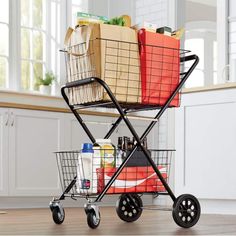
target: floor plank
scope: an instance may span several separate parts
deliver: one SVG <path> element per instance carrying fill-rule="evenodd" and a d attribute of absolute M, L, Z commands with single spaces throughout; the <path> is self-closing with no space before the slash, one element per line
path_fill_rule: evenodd
<path fill-rule="evenodd" d="M 114 207 L 100 207 L 101 217 L 101 222 L 99 227 L 94 230 L 87 227 L 86 216 L 82 208 L 65 208 L 66 215 L 65 222 L 61 225 L 57 225 L 53 222 L 50 210 L 48 209 L 35 209 L 13 210 L 6 210 L 7 214 L 0 214 L 0 234 L 3 235 L 60 235 L 210 235 L 228 235 L 226 234 L 236 235 L 236 216 L 216 215 L 202 215 L 197 225 L 190 229 L 182 229 L 175 224 L 172 218 L 171 212 L 163 211 L 144 210 L 141 217 L 135 222 L 131 223 L 127 223 L 120 220 L 117 215 Z"/>

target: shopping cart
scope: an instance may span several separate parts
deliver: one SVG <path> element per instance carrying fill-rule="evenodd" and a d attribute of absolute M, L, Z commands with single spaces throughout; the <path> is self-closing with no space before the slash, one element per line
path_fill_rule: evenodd
<path fill-rule="evenodd" d="M 81 116 L 81 109 L 97 107 L 112 108 L 112 111 L 116 110 L 117 119 L 103 138 L 108 139 L 123 120 L 135 140 L 135 144 L 130 150 L 123 153 L 125 157 L 121 163 L 111 167 L 103 167 L 99 164 L 91 166 L 93 183 L 91 188 L 81 187 L 81 179 L 83 179 L 83 161 L 80 157 L 81 151 L 72 151 L 56 152 L 57 161 L 63 192 L 61 196 L 52 200 L 50 204 L 54 222 L 60 224 L 64 221 L 65 213 L 60 201 L 68 197 L 75 199 L 82 197 L 88 200 L 84 207 L 89 227 L 94 228 L 98 227 L 101 219 L 98 204 L 106 194 L 121 194 L 118 200 L 116 209 L 119 218 L 127 222 L 134 222 L 142 215 L 143 207 L 141 195 L 145 193 L 161 195 L 169 195 L 173 201 L 172 215 L 175 222 L 180 226 L 186 228 L 192 227 L 198 222 L 201 210 L 199 202 L 193 195 L 185 194 L 176 197 L 168 184 L 169 172 L 173 150 L 149 150 L 142 144 L 144 140 L 168 108 L 179 106 L 180 90 L 198 63 L 199 59 L 197 55 L 189 55 L 189 51 L 163 46 L 145 45 L 106 39 L 97 39 L 90 42 L 90 47 L 85 52 L 85 44 L 75 45 L 64 50 L 66 61 L 68 83 L 61 90 L 62 96 L 91 141 L 95 144 L 95 138 Z M 150 109 L 157 111 L 156 115 L 152 118 L 148 118 L 150 122 L 143 134 L 139 136 L 130 120 L 138 117 L 130 114 L 133 112 L 144 111 Z M 145 94 L 149 94 L 147 99 L 142 97 L 141 89 L 140 74 L 147 77 L 147 83 L 141 86 L 146 88 Z M 146 162 L 141 166 L 129 165 L 134 162 L 138 152 Z M 145 58 L 140 62 L 137 56 L 141 49 L 145 51 Z M 96 59 L 98 50 L 100 62 Z M 120 155 L 117 149 L 115 156 Z M 149 96 L 155 99 L 149 101 Z M 102 159 L 104 155 L 96 157 Z M 78 174 L 78 168 L 82 170 Z M 145 180 L 145 183 L 140 180 Z"/>

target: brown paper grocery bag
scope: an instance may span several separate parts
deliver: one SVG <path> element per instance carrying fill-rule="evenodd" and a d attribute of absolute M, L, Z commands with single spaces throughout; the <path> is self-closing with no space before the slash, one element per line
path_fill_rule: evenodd
<path fill-rule="evenodd" d="M 137 33 L 136 31 L 128 27 L 124 27 L 113 25 L 100 24 L 100 37 L 107 40 L 101 40 L 101 76 L 104 81 L 108 84 L 118 101 L 122 103 L 141 103 L 141 89 L 139 51 Z M 109 100 L 108 94 L 104 93 L 102 98 L 105 100 Z"/>
<path fill-rule="evenodd" d="M 96 30 L 93 30 L 93 24 L 87 26 L 79 27 L 74 30 L 70 27 L 67 31 L 65 39 L 66 54 L 67 60 L 67 76 L 68 82 L 74 81 L 87 78 L 94 77 L 100 77 L 100 60 L 99 62 L 100 54 L 100 50 L 98 42 L 92 39 L 97 37 Z M 97 84 L 88 84 L 80 87 L 69 89 L 69 99 L 71 104 L 80 104 L 98 101 L 102 99 L 102 87 Z"/>
<path fill-rule="evenodd" d="M 141 103 L 141 87 L 139 61 L 139 50 L 136 31 L 127 27 L 123 27 L 103 24 L 91 24 L 87 26 L 79 27 L 74 30 L 69 29 L 66 34 L 65 43 L 68 53 L 67 73 L 68 81 L 72 81 L 90 77 L 96 77 L 100 78 L 106 82 L 119 102 L 124 103 Z M 96 101 L 111 101 L 105 90 L 98 84 L 92 84 L 73 89 L 70 94 L 70 101 L 73 104 L 79 104 L 88 103 Z"/>

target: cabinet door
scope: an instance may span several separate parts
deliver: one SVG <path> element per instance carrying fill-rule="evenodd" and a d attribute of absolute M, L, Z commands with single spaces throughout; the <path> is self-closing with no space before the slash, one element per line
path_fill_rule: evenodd
<path fill-rule="evenodd" d="M 8 109 L 0 108 L 0 194 L 1 196 L 5 196 L 8 195 L 8 130 L 9 116 Z"/>
<path fill-rule="evenodd" d="M 65 141 L 67 149 L 72 149 L 77 150 L 81 148 L 81 144 L 85 142 L 90 142 L 88 137 L 76 119 L 72 114 L 68 114 L 66 120 L 66 136 L 65 134 L 66 139 Z M 85 122 L 89 128 L 92 134 L 96 138 L 103 138 L 111 127 L 112 123 L 116 122 L 116 118 L 107 117 L 91 116 L 83 116 Z M 122 121 L 118 127 L 110 137 L 114 145 L 117 145 L 117 141 L 119 136 L 125 136 L 132 137 L 132 135 L 125 124 Z M 146 128 L 148 124 L 146 121 L 131 120 L 132 124 L 133 124 L 138 135 L 141 135 Z M 150 132 L 148 136 L 148 143 L 150 148 L 155 148 L 154 132 Z"/>
<path fill-rule="evenodd" d="M 78 150 L 81 148 L 81 144 L 87 142 L 91 142 L 89 138 L 79 123 L 76 119 L 72 114 L 67 114 L 66 122 L 65 125 L 66 129 L 66 133 L 65 138 L 66 136 L 65 144 L 66 142 L 66 148 L 70 150 Z M 95 139 L 100 138 L 104 138 L 104 137 L 108 131 L 109 128 L 111 127 L 112 119 L 108 117 L 90 116 L 83 116 L 83 118 L 90 131 L 95 138 Z"/>
<path fill-rule="evenodd" d="M 9 134 L 10 141 L 9 146 L 9 188 L 10 195 L 17 196 L 48 196 L 58 194 L 61 190 L 58 175 L 56 160 L 54 152 L 61 149 L 62 140 L 64 136 L 63 130 L 64 114 L 41 111 L 10 109 L 11 120 Z"/>
<path fill-rule="evenodd" d="M 127 136 L 131 138 L 131 141 L 133 136 L 129 130 L 126 124 L 122 121 L 114 133 L 111 137 L 112 141 L 113 144 L 117 145 L 118 143 L 118 137 Z M 142 120 L 134 120 L 130 119 L 130 121 L 132 124 L 136 132 L 139 136 L 140 137 L 146 129 L 148 125 L 148 124 L 146 121 Z M 154 143 L 155 145 L 153 133 L 151 131 L 147 137 L 148 144 L 148 148 L 154 148 Z M 149 122 L 150 124 L 150 121 Z"/>
<path fill-rule="evenodd" d="M 235 183 L 236 175 L 235 169 L 236 163 L 236 153 L 235 149 L 236 137 L 236 101 L 235 88 L 228 90 L 223 90 L 192 94 L 184 94 L 182 98 L 182 106 L 176 113 L 176 146 L 177 148 L 175 164 L 175 183 L 176 193 L 179 194 L 186 192 L 196 195 L 199 199 L 218 200 L 223 199 L 232 200 L 236 200 L 236 187 Z M 208 205 L 214 206 L 208 201 L 204 210 L 211 209 L 206 207 Z M 216 202 L 217 205 L 221 203 Z"/>

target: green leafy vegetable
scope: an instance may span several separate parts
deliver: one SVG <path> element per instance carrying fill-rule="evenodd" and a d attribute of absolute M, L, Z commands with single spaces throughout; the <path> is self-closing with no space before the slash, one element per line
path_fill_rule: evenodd
<path fill-rule="evenodd" d="M 104 23 L 106 24 L 115 25 L 124 26 L 125 24 L 125 19 L 124 21 L 123 17 L 116 17 L 111 19 L 108 21 Z"/>

